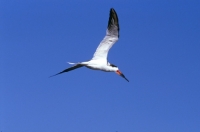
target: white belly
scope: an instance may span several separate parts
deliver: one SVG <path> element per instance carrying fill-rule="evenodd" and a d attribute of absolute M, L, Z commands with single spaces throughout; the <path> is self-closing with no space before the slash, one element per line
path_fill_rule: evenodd
<path fill-rule="evenodd" d="M 107 61 L 105 60 L 92 60 L 86 65 L 85 65 L 87 68 L 95 70 L 101 70 L 107 72 L 111 72 L 110 68 L 107 64 Z"/>

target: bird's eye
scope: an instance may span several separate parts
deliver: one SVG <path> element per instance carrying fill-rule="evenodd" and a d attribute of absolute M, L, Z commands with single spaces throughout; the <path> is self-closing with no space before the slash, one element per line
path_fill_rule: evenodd
<path fill-rule="evenodd" d="M 118 67 L 114 65 L 115 64 L 110 64 L 110 66 L 114 67 Z"/>

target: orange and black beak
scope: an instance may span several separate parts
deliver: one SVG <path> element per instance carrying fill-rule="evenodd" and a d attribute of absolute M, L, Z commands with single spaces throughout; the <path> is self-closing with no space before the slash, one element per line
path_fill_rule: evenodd
<path fill-rule="evenodd" d="M 129 81 L 123 74 L 123 73 L 118 70 L 117 69 L 116 73 L 125 79 L 129 82 Z"/>

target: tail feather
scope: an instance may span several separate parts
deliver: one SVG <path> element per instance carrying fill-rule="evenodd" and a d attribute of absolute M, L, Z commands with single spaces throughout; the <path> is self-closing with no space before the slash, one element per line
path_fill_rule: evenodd
<path fill-rule="evenodd" d="M 76 63 L 68 62 L 68 64 L 74 65 L 78 63 Z"/>

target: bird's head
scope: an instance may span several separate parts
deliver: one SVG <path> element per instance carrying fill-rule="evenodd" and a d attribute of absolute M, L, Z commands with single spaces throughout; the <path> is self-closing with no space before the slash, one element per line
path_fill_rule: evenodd
<path fill-rule="evenodd" d="M 114 69 L 115 73 L 119 75 L 125 79 L 129 82 L 129 81 L 119 69 L 118 67 L 112 64 L 108 64 Z"/>

